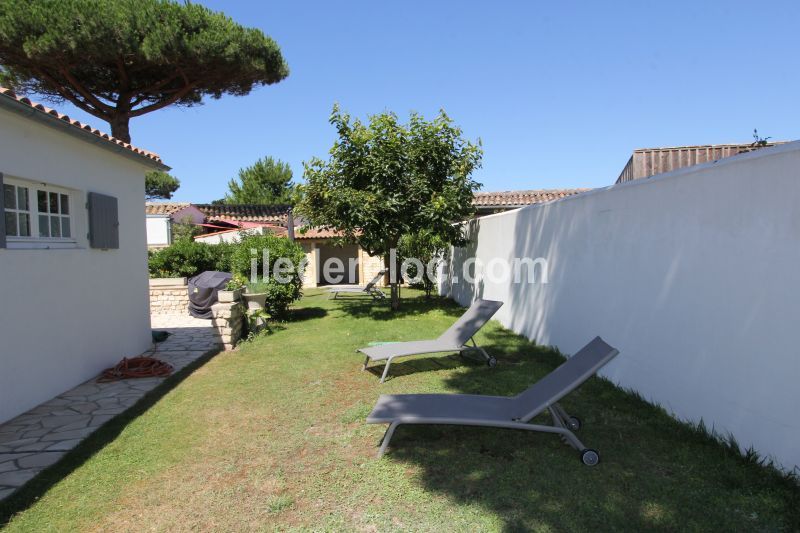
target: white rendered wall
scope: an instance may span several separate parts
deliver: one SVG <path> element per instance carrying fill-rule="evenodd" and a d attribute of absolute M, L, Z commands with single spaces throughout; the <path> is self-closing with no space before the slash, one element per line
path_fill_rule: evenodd
<path fill-rule="evenodd" d="M 171 244 L 170 240 L 170 229 L 171 219 L 167 216 L 146 216 L 146 229 L 147 243 L 148 247 L 156 247 L 167 246 Z"/>
<path fill-rule="evenodd" d="M 800 143 L 796 142 L 564 199 L 469 222 L 474 242 L 466 248 L 453 250 L 453 260 L 441 277 L 441 290 L 466 306 L 476 296 L 505 301 L 496 318 L 507 327 L 539 342 L 572 354 L 598 334 L 622 352 L 602 373 L 613 381 L 638 391 L 683 419 L 701 420 L 721 433 L 732 433 L 743 447 L 753 446 L 788 469 L 800 464 L 800 333 Z M 461 265 L 467 257 L 476 257 L 486 264 L 493 258 L 542 257 L 549 262 L 549 283 L 520 284 L 484 279 L 468 284 L 460 277 Z"/>
<path fill-rule="evenodd" d="M 101 370 L 118 362 L 122 357 L 138 355 L 148 348 L 150 341 L 147 262 L 144 208 L 144 165 L 13 113 L 0 110 L 0 171 L 8 177 L 34 180 L 77 190 L 73 203 L 73 233 L 78 239 L 78 248 L 62 250 L 32 250 L 0 249 L 0 423 L 93 377 Z M 117 196 L 119 204 L 120 249 L 104 251 L 89 248 L 87 237 L 87 212 L 85 207 L 87 191 Z"/>
<path fill-rule="evenodd" d="M 255 228 L 250 228 L 220 232 L 196 236 L 195 241 L 208 244 L 235 243 L 241 241 L 242 237 L 249 235 L 261 235 L 270 233 L 269 229 L 262 227 L 253 227 Z"/>

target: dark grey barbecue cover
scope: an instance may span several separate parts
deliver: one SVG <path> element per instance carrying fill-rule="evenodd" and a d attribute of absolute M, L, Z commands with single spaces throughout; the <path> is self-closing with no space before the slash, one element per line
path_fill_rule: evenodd
<path fill-rule="evenodd" d="M 230 273 L 211 271 L 206 271 L 188 280 L 189 303 L 188 309 L 191 315 L 197 318 L 209 319 L 212 318 L 211 306 L 217 302 L 217 292 L 223 289 L 232 277 Z"/>

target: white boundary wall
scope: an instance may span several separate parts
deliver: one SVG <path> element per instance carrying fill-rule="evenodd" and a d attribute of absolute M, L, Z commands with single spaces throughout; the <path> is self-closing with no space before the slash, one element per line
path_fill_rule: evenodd
<path fill-rule="evenodd" d="M 647 399 L 662 405 L 679 418 L 704 422 L 720 433 L 732 433 L 743 447 L 752 447 L 790 469 L 800 464 L 800 265 L 800 141 L 560 200 L 470 221 L 471 245 L 453 251 L 453 259 L 440 275 L 441 292 L 466 305 L 477 296 L 506 302 L 495 317 L 505 326 L 536 341 L 572 354 L 597 334 L 622 352 L 602 373 L 621 386 L 637 390 Z M 469 285 L 460 278 L 461 266 L 467 257 L 476 257 L 486 265 L 492 258 L 545 257 L 549 266 L 549 283 L 534 283 L 490 282 L 486 276 Z"/>

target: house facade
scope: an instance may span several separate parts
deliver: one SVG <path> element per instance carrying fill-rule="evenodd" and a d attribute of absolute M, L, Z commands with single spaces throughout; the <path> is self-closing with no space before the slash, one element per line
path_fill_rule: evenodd
<path fill-rule="evenodd" d="M 383 258 L 370 255 L 362 248 L 356 244 L 341 244 L 337 241 L 342 237 L 337 231 L 321 228 L 310 228 L 306 230 L 297 231 L 295 239 L 302 247 L 306 255 L 307 263 L 304 281 L 304 287 L 315 287 L 338 284 L 363 286 L 370 282 L 384 267 L 384 262 Z M 326 262 L 344 265 L 344 270 L 341 279 L 334 278 L 338 271 L 329 270 L 327 278 L 323 268 Z M 378 286 L 385 286 L 386 279 L 379 281 Z"/>
<path fill-rule="evenodd" d="M 42 105 L 34 104 L 6 89 L 0 89 L 0 172 L 3 195 L 3 216 L 0 223 L 0 337 L 4 340 L 0 356 L 0 423 L 9 419 L 89 379 L 126 356 L 137 356 L 151 346 L 148 294 L 145 223 L 141 215 L 144 195 L 144 174 L 151 169 L 169 170 L 157 155 L 118 140 Z"/>
<path fill-rule="evenodd" d="M 205 219 L 205 214 L 196 207 L 188 203 L 169 203 L 147 202 L 145 206 L 147 242 L 148 249 L 156 249 L 166 247 L 173 243 L 173 225 L 177 223 L 202 224 Z"/>

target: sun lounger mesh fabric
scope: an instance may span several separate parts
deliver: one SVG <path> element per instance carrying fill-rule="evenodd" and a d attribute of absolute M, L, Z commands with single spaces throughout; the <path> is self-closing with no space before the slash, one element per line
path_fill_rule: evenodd
<path fill-rule="evenodd" d="M 492 317 L 503 304 L 503 302 L 479 299 L 475 301 L 463 315 L 446 331 L 436 340 L 456 346 L 464 345 L 485 323 L 489 321 Z"/>
<path fill-rule="evenodd" d="M 528 420 L 545 409 L 576 388 L 593 375 L 610 360 L 617 355 L 618 351 L 606 343 L 599 336 L 592 341 L 549 374 L 515 397 L 515 409 L 514 417 L 524 421 Z"/>

